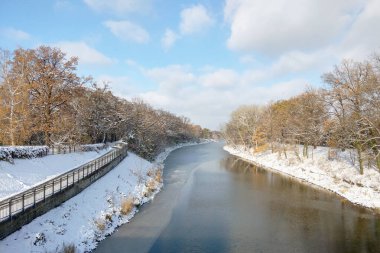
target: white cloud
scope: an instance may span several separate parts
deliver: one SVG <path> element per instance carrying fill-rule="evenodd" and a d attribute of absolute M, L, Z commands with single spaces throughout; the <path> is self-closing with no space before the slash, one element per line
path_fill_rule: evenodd
<path fill-rule="evenodd" d="M 185 35 L 190 34 L 201 32 L 213 25 L 215 21 L 213 19 L 210 15 L 206 8 L 202 5 L 199 4 L 185 9 L 181 11 L 181 21 L 179 27 L 181 34 Z"/>
<path fill-rule="evenodd" d="M 84 0 L 85 3 L 91 8 L 97 11 L 106 11 L 118 14 L 122 14 L 134 12 L 140 12 L 145 11 L 150 9 L 152 0 Z"/>
<path fill-rule="evenodd" d="M 253 67 L 245 70 L 239 75 L 241 83 L 247 85 L 254 83 L 255 84 L 266 82 L 270 82 L 279 78 L 283 78 L 290 75 L 296 76 L 305 74 L 305 72 L 316 73 L 317 78 L 323 73 L 329 70 L 337 61 L 337 57 L 332 48 L 325 49 L 309 53 L 305 53 L 300 51 L 293 51 L 283 54 L 271 63 Z M 309 73 L 309 77 L 316 77 Z"/>
<path fill-rule="evenodd" d="M 52 46 L 60 48 L 63 52 L 67 53 L 68 56 L 75 56 L 79 58 L 79 63 L 82 64 L 96 64 L 103 65 L 112 64 L 113 62 L 112 60 L 100 52 L 86 44 L 86 43 L 81 41 L 77 42 L 67 41 L 61 41 L 63 42 L 58 42 L 53 44 Z"/>
<path fill-rule="evenodd" d="M 200 82 L 203 86 L 211 88 L 221 88 L 230 87 L 236 85 L 239 81 L 239 77 L 237 73 L 233 70 L 229 69 L 220 69 L 213 72 L 209 73 L 208 73 L 200 77 Z"/>
<path fill-rule="evenodd" d="M 380 1 L 376 0 L 369 0 L 357 17 L 355 21 L 345 37 L 341 46 L 337 49 L 340 49 L 342 57 L 349 58 L 362 59 L 367 57 L 375 51 L 380 52 L 380 37 L 377 31 L 379 29 L 380 21 Z"/>
<path fill-rule="evenodd" d="M 145 43 L 149 41 L 150 37 L 148 32 L 138 25 L 126 20 L 120 21 L 114 21 L 110 20 L 105 22 L 104 23 L 104 24 L 115 36 L 124 41 L 131 41 L 139 43 Z"/>
<path fill-rule="evenodd" d="M 149 69 L 144 71 L 147 76 L 152 79 L 159 84 L 161 89 L 171 91 L 169 92 L 178 91 L 181 87 L 194 83 L 195 79 L 195 75 L 189 71 L 188 67 L 180 65 L 171 65 L 166 67 L 156 68 Z"/>
<path fill-rule="evenodd" d="M 231 33 L 227 43 L 230 49 L 241 51 L 252 51 L 262 53 L 269 55 L 278 55 L 284 52 L 295 50 L 306 50 L 317 49 L 327 45 L 333 41 L 339 38 L 355 18 L 360 7 L 366 0 L 337 0 L 333 1 L 327 0 L 295 0 L 291 1 L 283 0 L 277 0 L 273 1 L 261 0 L 252 1 L 248 0 L 227 0 L 224 11 L 225 19 L 230 25 Z"/>
<path fill-rule="evenodd" d="M 245 83 L 244 74 L 240 74 L 232 69 L 223 69 L 207 68 L 199 72 L 192 70 L 189 66 L 179 65 L 172 65 L 160 68 L 144 69 L 143 74 L 159 86 L 156 89 L 135 94 L 157 108 L 161 108 L 177 114 L 189 117 L 193 122 L 212 129 L 218 129 L 222 123 L 228 121 L 229 114 L 240 105 L 245 104 L 264 104 L 271 100 L 286 98 L 300 93 L 304 88 L 307 82 L 302 79 L 293 79 L 286 81 L 274 83 L 272 85 L 264 86 L 260 85 L 256 82 Z"/>
<path fill-rule="evenodd" d="M 182 10 L 180 14 L 180 18 L 181 18 L 179 26 L 179 31 L 175 32 L 170 29 L 166 29 L 164 34 L 161 40 L 161 43 L 165 51 L 168 51 L 174 44 L 177 40 L 185 36 L 203 32 L 209 28 L 214 25 L 215 21 L 207 10 L 203 5 L 199 4 Z"/>
<path fill-rule="evenodd" d="M 124 97 L 128 99 L 132 99 L 133 98 L 133 94 L 137 94 L 139 92 L 138 87 L 139 86 L 134 85 L 134 83 L 129 76 L 117 76 L 105 75 L 101 75 L 96 78 L 96 81 L 100 84 L 105 83 L 109 85 L 109 87 L 115 95 L 120 97 Z"/>
<path fill-rule="evenodd" d="M 18 41 L 24 40 L 28 40 L 32 38 L 31 37 L 27 32 L 17 29 L 10 27 L 9 28 L 1 29 L 0 32 L 2 35 L 10 39 Z"/>
<path fill-rule="evenodd" d="M 239 58 L 240 63 L 247 64 L 252 64 L 256 63 L 256 62 L 255 58 L 251 55 L 244 55 Z"/>
<path fill-rule="evenodd" d="M 310 53 L 307 53 L 299 51 L 292 51 L 285 53 L 278 58 L 273 64 L 271 68 L 272 75 L 277 75 L 291 73 L 300 73 L 303 71 L 313 70 L 316 71 L 320 70 L 323 71 L 325 67 L 331 67 L 333 63 L 337 60 L 336 55 L 330 47 L 329 47 L 324 49 L 314 51 Z"/>
<path fill-rule="evenodd" d="M 174 44 L 179 37 L 175 32 L 170 29 L 166 29 L 166 30 L 163 37 L 162 36 L 161 43 L 162 45 L 165 50 L 169 50 Z"/>

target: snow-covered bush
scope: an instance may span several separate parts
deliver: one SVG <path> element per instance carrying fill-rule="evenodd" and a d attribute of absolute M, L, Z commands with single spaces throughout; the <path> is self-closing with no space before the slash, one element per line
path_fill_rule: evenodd
<path fill-rule="evenodd" d="M 16 158 L 32 158 L 45 156 L 49 153 L 49 149 L 48 146 L 2 146 L 4 147 L 0 147 L 0 160 L 4 160 L 13 163 L 13 159 Z"/>

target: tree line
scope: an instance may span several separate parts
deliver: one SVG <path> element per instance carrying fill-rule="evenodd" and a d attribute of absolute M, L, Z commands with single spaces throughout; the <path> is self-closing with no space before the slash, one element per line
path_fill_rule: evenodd
<path fill-rule="evenodd" d="M 303 146 L 302 156 L 310 157 L 309 147 L 324 146 L 343 150 L 348 149 L 355 151 L 361 175 L 365 166 L 376 166 L 380 171 L 380 56 L 375 54 L 364 61 L 344 60 L 331 71 L 321 75 L 326 87 L 318 89 L 309 88 L 300 95 L 287 99 L 272 102 L 265 106 L 252 105 L 242 106 L 233 112 L 229 121 L 224 128 L 223 132 L 228 145 L 240 145 L 258 151 L 269 149 L 273 152 L 278 152 L 286 157 L 291 146 L 295 147 L 296 143 Z M 298 151 L 293 149 L 299 158 Z"/>
<path fill-rule="evenodd" d="M 163 110 L 157 110 L 141 100 L 136 99 L 131 101 L 115 96 L 110 90 L 107 84 L 98 85 L 91 77 L 80 77 L 77 73 L 78 57 L 69 58 L 59 49 L 46 46 L 41 46 L 35 49 L 24 49 L 20 48 L 13 51 L 0 50 L 0 145 L 56 145 L 62 144 L 69 145 L 108 142 L 123 139 L 128 142 L 131 149 L 146 158 L 152 159 L 166 146 L 175 143 L 211 137 L 211 132 L 191 123 L 187 118 L 178 116 Z"/>

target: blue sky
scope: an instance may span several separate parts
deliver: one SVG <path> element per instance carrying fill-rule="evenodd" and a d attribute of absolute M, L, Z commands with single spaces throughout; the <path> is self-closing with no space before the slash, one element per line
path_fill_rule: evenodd
<path fill-rule="evenodd" d="M 232 110 L 243 104 L 265 104 L 276 99 L 288 98 L 301 92 L 308 86 L 323 86 L 320 76 L 345 58 L 364 59 L 375 51 L 379 52 L 380 40 L 377 31 L 380 26 L 380 0 L 229 0 L 221 1 L 213 0 L 203 1 L 131 0 L 49 0 L 21 1 L 0 1 L 0 48 L 12 50 L 18 47 L 33 48 L 43 44 L 60 48 L 70 56 L 78 56 L 80 61 L 78 71 L 80 75 L 92 75 L 98 82 L 107 81 L 115 94 L 130 99 L 138 97 L 158 108 L 189 117 L 195 123 L 216 130 L 227 121 Z"/>

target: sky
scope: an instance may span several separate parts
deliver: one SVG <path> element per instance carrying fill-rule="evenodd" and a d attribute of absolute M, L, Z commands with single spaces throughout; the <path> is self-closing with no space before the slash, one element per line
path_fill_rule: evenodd
<path fill-rule="evenodd" d="M 331 70 L 344 59 L 364 60 L 376 52 L 380 52 L 380 0 L 207 0 L 203 1 L 147 0 L 5 0 L 0 2 L 0 48 L 13 50 L 19 47 L 30 48 L 46 45 L 59 48 L 70 56 L 79 56 L 78 74 L 82 76 L 90 75 L 100 83 L 107 82 L 115 95 L 129 99 L 140 98 L 157 108 L 190 118 L 193 123 L 215 130 L 220 129 L 228 120 L 231 112 L 239 106 L 246 104 L 266 104 L 273 100 L 284 99 L 299 94 L 308 87 L 323 87 L 322 74 Z"/>

